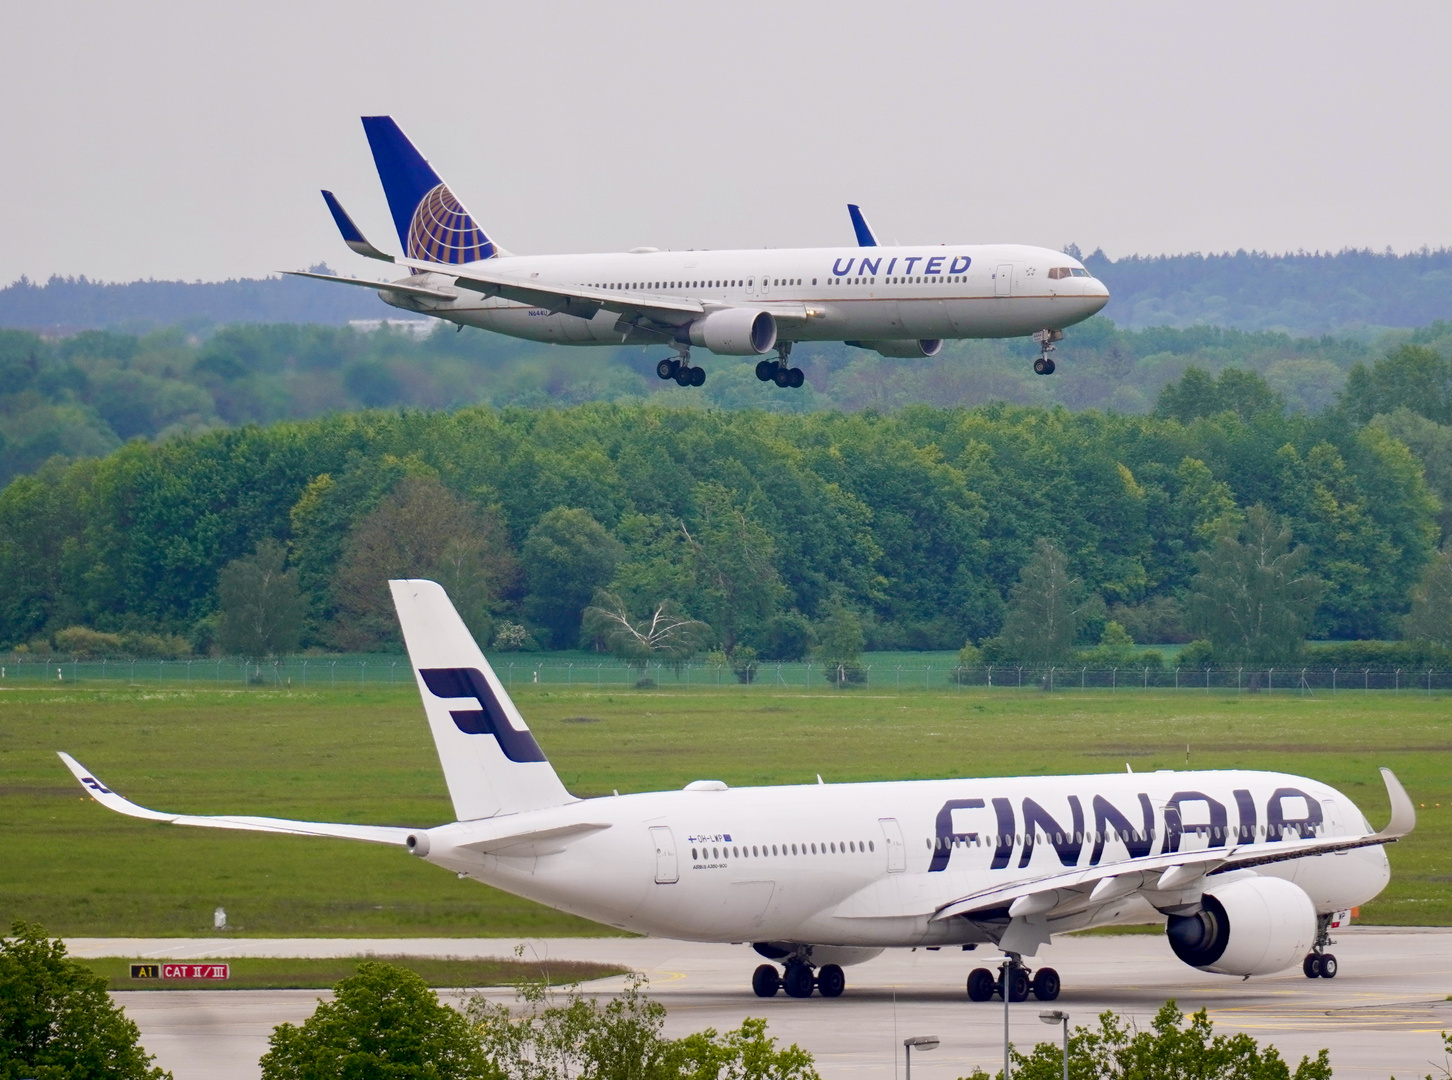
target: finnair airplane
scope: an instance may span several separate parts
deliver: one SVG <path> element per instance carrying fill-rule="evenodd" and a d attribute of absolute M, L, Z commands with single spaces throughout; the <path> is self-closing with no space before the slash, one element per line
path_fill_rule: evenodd
<path fill-rule="evenodd" d="M 756 377 L 783 387 L 801 387 L 804 374 L 788 360 L 796 342 L 838 340 L 891 357 L 920 358 L 938 355 L 945 339 L 1033 337 L 1042 348 L 1033 370 L 1046 376 L 1056 369 L 1051 353 L 1067 327 L 1089 318 L 1108 302 L 1109 291 L 1074 258 L 1049 249 L 1020 245 L 880 246 L 857 205 L 848 207 L 859 244 L 856 248 L 671 251 L 640 247 L 621 254 L 522 256 L 508 253 L 480 226 L 389 116 L 361 118 L 405 256 L 397 259 L 369 243 L 331 191 L 321 192 L 349 249 L 361 255 L 407 267 L 409 276 L 390 282 L 298 271 L 287 273 L 373 289 L 391 306 L 519 338 L 568 345 L 661 344 L 675 351 L 657 364 L 658 377 L 686 386 L 702 386 L 706 372 L 690 362 L 692 346 L 720 355 L 773 357 L 757 362 Z"/>
<path fill-rule="evenodd" d="M 397 846 L 435 865 L 552 907 L 630 932 L 705 942 L 750 943 L 769 962 L 756 967 L 750 983 L 758 996 L 838 997 L 846 987 L 842 967 L 871 959 L 886 948 L 994 945 L 1005 954 L 998 976 L 979 966 L 966 979 L 969 999 L 1054 1000 L 1061 984 L 1055 970 L 1023 963 L 1059 932 L 1166 917 L 1169 948 L 1180 960 L 1202 970 L 1240 976 L 1275 973 L 1301 961 L 1308 978 L 1337 975 L 1329 933 L 1386 886 L 1390 872 L 1382 846 L 1410 833 L 1416 821 L 1412 803 L 1390 770 L 1381 769 L 1392 808 L 1389 826 L 1375 833 L 1350 798 L 1322 783 L 1293 775 L 1238 770 L 827 784 L 730 789 L 720 780 L 696 780 L 682 790 L 579 799 L 568 793 L 440 585 L 426 580 L 395 580 L 391 591 L 457 820 L 431 829 L 324 823 L 249 816 L 196 816 L 153 812 L 118 795 L 67 754 L 59 755 L 91 796 L 119 814 L 174 824 L 360 840 Z"/>

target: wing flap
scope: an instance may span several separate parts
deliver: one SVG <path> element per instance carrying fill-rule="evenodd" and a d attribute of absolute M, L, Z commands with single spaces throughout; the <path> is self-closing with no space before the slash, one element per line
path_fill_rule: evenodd
<path fill-rule="evenodd" d="M 60 758 L 91 797 L 113 812 L 140 819 L 180 825 L 236 830 L 338 838 L 404 846 L 409 835 L 421 830 L 395 827 L 302 821 L 278 818 L 222 815 L 210 816 L 161 813 L 135 804 L 107 787 L 70 755 L 59 751 Z"/>

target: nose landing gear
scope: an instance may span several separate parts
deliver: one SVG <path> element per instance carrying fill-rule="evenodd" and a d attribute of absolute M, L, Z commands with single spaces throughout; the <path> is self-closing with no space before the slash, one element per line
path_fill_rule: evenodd
<path fill-rule="evenodd" d="M 1317 935 L 1311 951 L 1303 960 L 1303 973 L 1308 978 L 1335 978 L 1338 970 L 1338 964 L 1335 955 L 1325 951 L 1326 946 L 1334 943 L 1329 934 L 1331 915 L 1318 915 Z"/>
<path fill-rule="evenodd" d="M 1033 370 L 1040 375 L 1052 375 L 1057 367 L 1050 354 L 1056 349 L 1053 343 L 1064 339 L 1062 330 L 1051 330 L 1045 329 L 1034 333 L 1033 340 L 1041 346 L 1041 355 L 1034 361 Z"/>

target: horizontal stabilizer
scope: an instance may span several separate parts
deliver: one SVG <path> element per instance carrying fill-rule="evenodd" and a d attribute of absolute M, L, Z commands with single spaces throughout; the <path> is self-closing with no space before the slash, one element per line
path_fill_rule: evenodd
<path fill-rule="evenodd" d="M 301 821 L 268 817 L 167 814 L 141 807 L 108 788 L 68 754 L 59 751 L 59 756 L 87 792 L 108 809 L 127 816 L 173 824 L 236 830 L 340 838 L 406 846 L 407 836 L 420 830 L 395 827 Z"/>
<path fill-rule="evenodd" d="M 367 257 L 393 263 L 394 257 L 381 251 L 369 243 L 331 191 L 323 190 L 321 192 L 347 246 L 356 253 Z"/>
<path fill-rule="evenodd" d="M 283 274 L 390 292 L 401 295 L 421 298 L 443 300 L 452 300 L 457 298 L 457 294 L 453 292 L 419 286 L 334 275 L 330 275 L 307 271 L 281 271 Z"/>

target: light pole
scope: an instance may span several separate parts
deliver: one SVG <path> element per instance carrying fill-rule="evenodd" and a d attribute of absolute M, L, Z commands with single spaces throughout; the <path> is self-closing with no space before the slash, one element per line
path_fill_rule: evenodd
<path fill-rule="evenodd" d="M 1063 1027 L 1063 1080 L 1068 1080 L 1069 1074 L 1068 1037 L 1067 1026 L 1069 1015 L 1065 1012 L 1058 1010 L 1040 1013 L 1039 1017 L 1045 1024 L 1052 1024 L 1061 1023 Z"/>
<path fill-rule="evenodd" d="M 1011 958 L 1004 957 L 999 984 L 1004 1005 L 1004 1065 L 1003 1076 L 1004 1080 L 1011 1080 L 1011 1064 L 1010 1019 L 1009 1006 L 1011 995 L 1010 978 L 1013 968 Z"/>
<path fill-rule="evenodd" d="M 940 1042 L 938 1036 L 918 1036 L 908 1038 L 904 1040 L 905 1055 L 906 1061 L 905 1080 L 911 1080 L 911 1051 L 914 1047 L 922 1051 L 928 1051 L 938 1047 Z"/>

